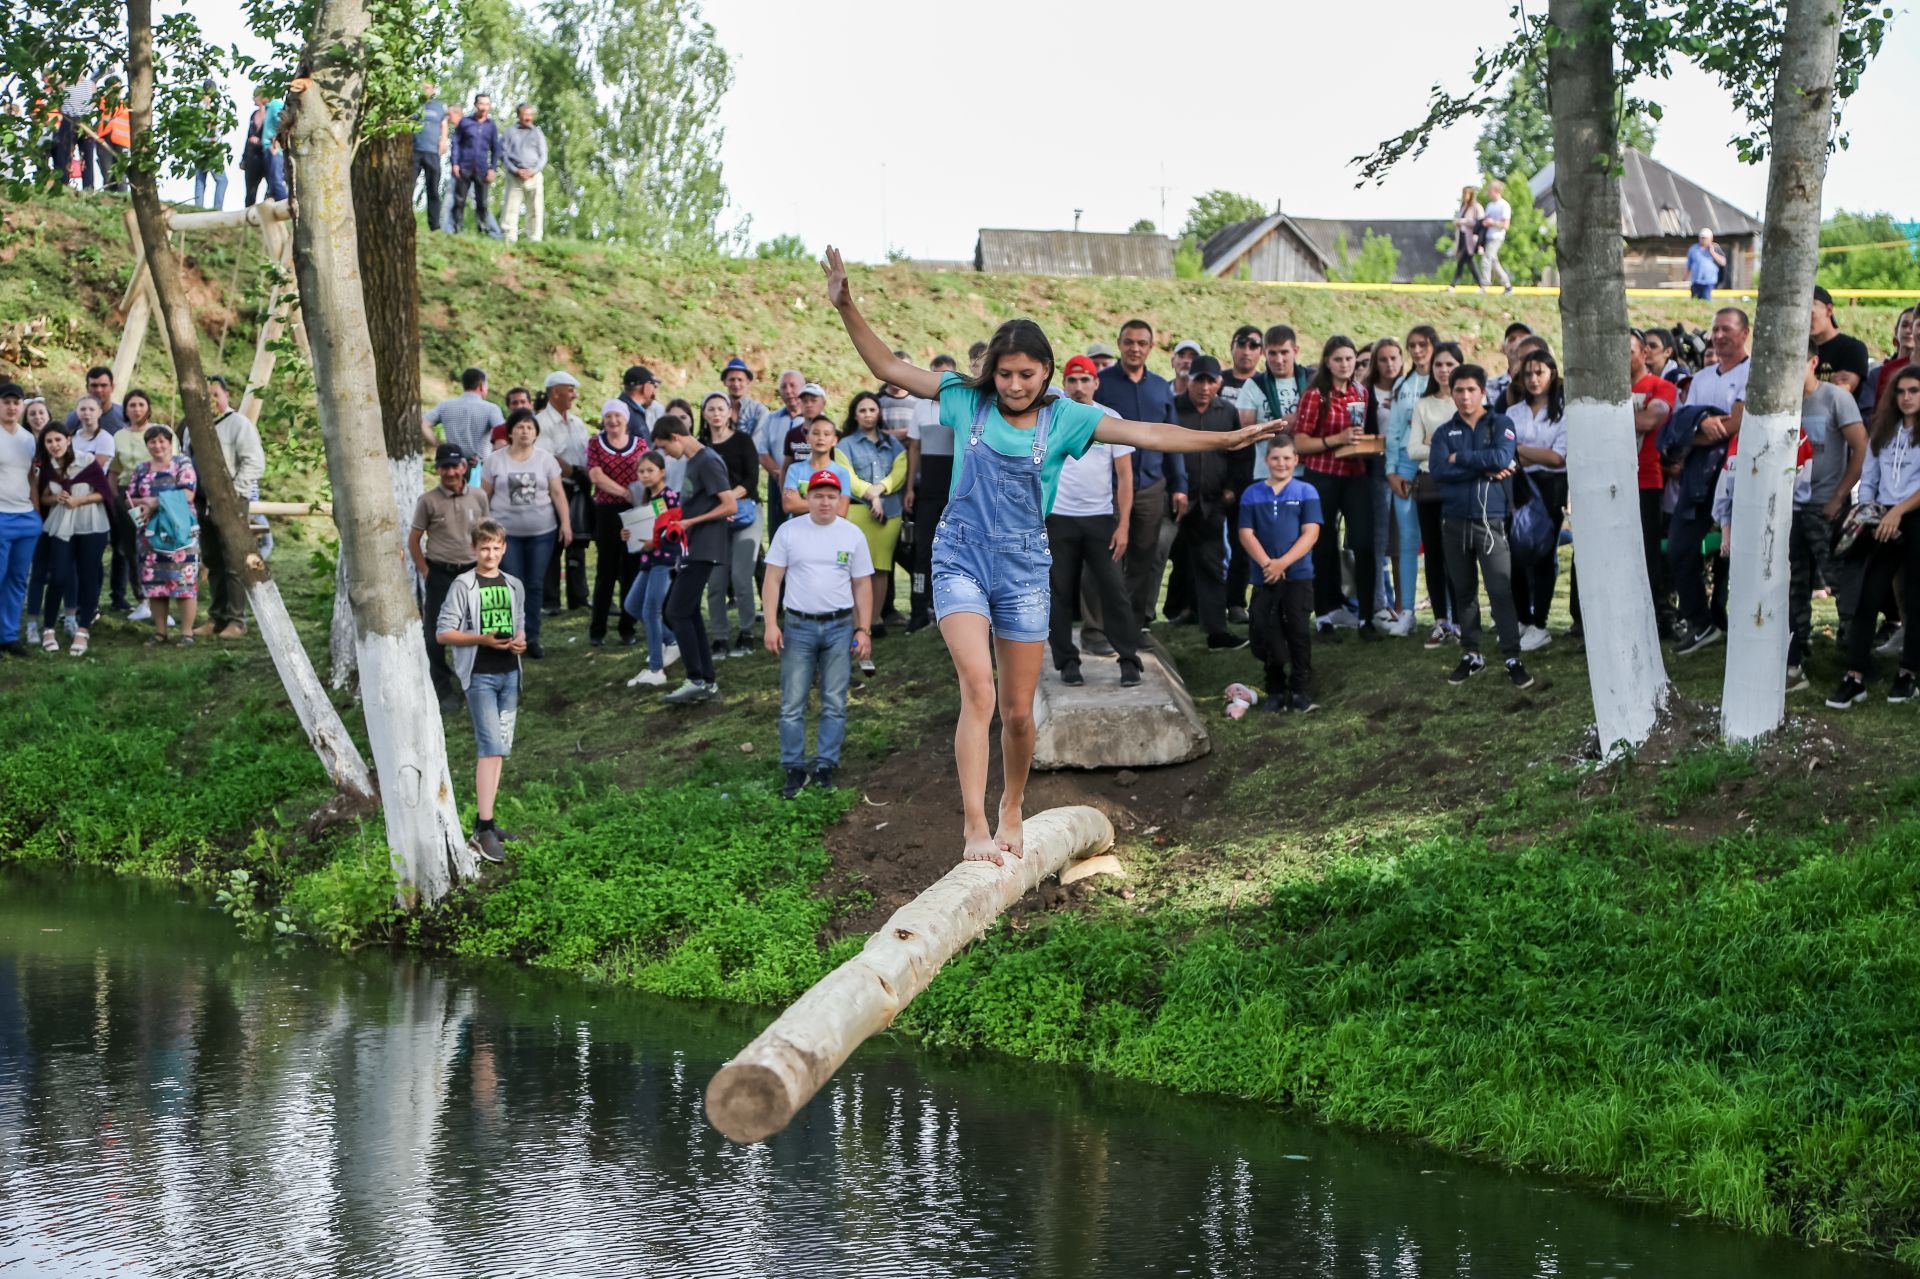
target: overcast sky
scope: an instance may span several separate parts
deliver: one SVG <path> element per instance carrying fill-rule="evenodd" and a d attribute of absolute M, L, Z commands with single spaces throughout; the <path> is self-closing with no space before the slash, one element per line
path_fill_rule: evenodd
<path fill-rule="evenodd" d="M 737 82 L 723 104 L 725 178 L 732 196 L 731 220 L 750 215 L 754 239 L 797 232 L 815 253 L 832 240 L 857 259 L 880 260 L 890 246 L 918 257 L 970 259 L 979 227 L 1068 228 L 1081 208 L 1083 230 L 1124 230 L 1142 216 L 1177 231 L 1196 193 L 1224 186 L 1303 216 L 1446 217 L 1461 183 L 1473 179 L 1475 124 L 1442 135 L 1423 159 L 1402 164 L 1384 185 L 1357 188 L 1349 159 L 1421 117 L 1432 84 L 1466 85 L 1476 49 L 1511 30 L 1508 0 L 1460 0 L 1445 6 L 1394 0 L 1349 4 L 1156 4 L 1116 0 L 1095 10 L 1026 0 L 976 0 L 971 6 L 883 3 L 878 0 L 707 0 L 706 15 L 735 61 Z M 1920 19 L 1902 15 L 1844 115 L 1852 146 L 1832 158 L 1824 207 L 1890 211 L 1903 220 L 1920 217 L 1920 170 L 1906 160 L 1920 107 L 1899 97 L 1920 80 Z M 1757 216 L 1764 210 L 1766 169 L 1741 165 L 1728 145 L 1730 110 L 1708 77 L 1685 71 L 1648 92 L 1665 107 L 1655 158 Z M 195 0 L 193 7 L 216 40 L 240 39 L 239 0 Z"/>

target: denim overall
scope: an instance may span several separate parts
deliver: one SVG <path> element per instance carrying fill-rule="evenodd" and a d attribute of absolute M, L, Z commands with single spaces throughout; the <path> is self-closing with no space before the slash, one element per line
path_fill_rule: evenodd
<path fill-rule="evenodd" d="M 983 398 L 976 408 L 964 455 L 963 474 L 936 528 L 932 548 L 932 596 L 936 619 L 960 612 L 988 617 L 995 637 L 1017 642 L 1042 642 L 1049 636 L 1051 557 L 1044 523 L 1042 467 L 1053 406 L 1041 408 L 1029 455 L 1005 457 L 985 442 L 983 432 L 991 402 Z"/>

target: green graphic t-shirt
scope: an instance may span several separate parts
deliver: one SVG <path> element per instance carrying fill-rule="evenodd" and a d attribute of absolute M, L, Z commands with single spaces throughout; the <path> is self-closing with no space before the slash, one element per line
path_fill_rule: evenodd
<path fill-rule="evenodd" d="M 479 631 L 490 634 L 515 634 L 512 591 L 504 575 L 489 578 L 476 576 L 479 610 Z M 510 651 L 483 645 L 476 650 L 475 673 L 504 673 L 518 670 L 518 657 Z"/>

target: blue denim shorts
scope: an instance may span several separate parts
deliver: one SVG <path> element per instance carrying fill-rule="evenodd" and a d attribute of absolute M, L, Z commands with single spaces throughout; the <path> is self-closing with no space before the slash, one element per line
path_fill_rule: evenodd
<path fill-rule="evenodd" d="M 511 753 L 520 689 L 520 672 L 513 671 L 500 673 L 473 673 L 465 694 L 476 742 L 476 757 L 508 757 Z"/>
<path fill-rule="evenodd" d="M 994 636 L 1014 642 L 1043 642 L 1049 637 L 1051 556 L 1044 528 L 1020 533 L 986 533 L 959 521 L 943 520 L 936 528 L 931 557 L 932 596 L 936 619 L 955 613 L 972 613 L 989 619 Z"/>

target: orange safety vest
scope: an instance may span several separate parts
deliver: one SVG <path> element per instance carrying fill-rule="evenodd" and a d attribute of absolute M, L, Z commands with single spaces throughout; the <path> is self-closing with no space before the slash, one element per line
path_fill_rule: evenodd
<path fill-rule="evenodd" d="M 103 140 L 118 148 L 124 149 L 131 145 L 130 108 L 123 103 L 104 116 L 100 128 L 100 132 Z"/>

